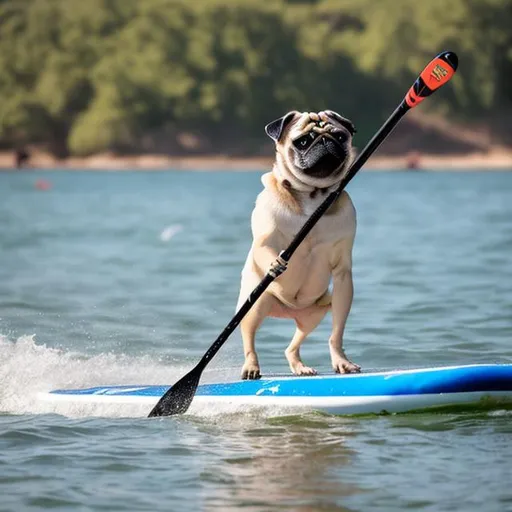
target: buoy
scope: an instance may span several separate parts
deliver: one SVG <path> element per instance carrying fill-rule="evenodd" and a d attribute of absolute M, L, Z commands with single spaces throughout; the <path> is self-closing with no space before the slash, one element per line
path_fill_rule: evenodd
<path fill-rule="evenodd" d="M 44 191 L 51 189 L 52 186 L 50 182 L 42 179 L 40 179 L 36 181 L 34 185 L 36 189 Z"/>

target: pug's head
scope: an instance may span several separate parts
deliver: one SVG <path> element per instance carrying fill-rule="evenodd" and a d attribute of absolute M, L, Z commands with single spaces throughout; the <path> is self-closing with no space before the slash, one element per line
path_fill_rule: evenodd
<path fill-rule="evenodd" d="M 286 185 L 299 190 L 308 191 L 315 188 L 326 188 L 340 181 L 344 173 L 352 162 L 352 137 L 355 132 L 353 122 L 330 110 L 315 113 L 291 111 L 282 118 L 274 120 L 265 127 L 265 132 L 276 142 L 276 164 L 273 169 L 277 179 Z"/>

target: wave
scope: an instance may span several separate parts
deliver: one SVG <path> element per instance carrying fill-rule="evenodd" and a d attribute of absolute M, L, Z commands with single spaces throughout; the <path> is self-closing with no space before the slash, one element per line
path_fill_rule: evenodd
<path fill-rule="evenodd" d="M 48 347 L 37 343 L 34 335 L 26 335 L 13 340 L 4 335 L 0 335 L 0 414 L 41 414 L 56 413 L 68 416 L 104 416 L 123 417 L 143 416 L 150 412 L 146 407 L 137 406 L 130 408 L 125 405 L 95 404 L 93 408 L 62 403 L 45 402 L 41 398 L 41 394 L 57 388 L 81 388 L 106 385 L 122 385 L 171 384 L 190 370 L 190 366 L 172 364 L 154 356 L 133 356 L 116 353 L 104 353 L 92 356 L 81 353 Z M 223 368 L 204 372 L 204 381 L 224 380 L 233 377 L 235 368 Z"/>

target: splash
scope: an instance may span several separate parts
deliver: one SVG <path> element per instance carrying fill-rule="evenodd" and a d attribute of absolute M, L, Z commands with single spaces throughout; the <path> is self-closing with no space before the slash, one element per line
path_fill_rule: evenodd
<path fill-rule="evenodd" d="M 73 389 L 113 385 L 126 385 L 171 384 L 190 370 L 192 366 L 176 365 L 169 366 L 169 362 L 148 355 L 138 357 L 115 353 L 105 353 L 93 356 L 49 347 L 37 343 L 35 335 L 22 336 L 16 340 L 11 340 L 0 334 L 0 381 L 2 385 L 0 392 L 0 414 L 57 414 L 69 417 L 146 417 L 152 407 L 144 404 L 74 402 L 70 401 L 54 402 L 44 399 L 44 395 L 55 389 Z M 196 418 L 202 418 L 214 421 L 219 417 L 245 416 L 249 419 L 256 417 L 263 418 L 293 414 L 298 411 L 283 406 L 254 408 L 238 404 L 193 403 L 188 414 Z M 239 378 L 239 366 L 210 369 L 204 372 L 202 382 L 223 382 Z"/>
<path fill-rule="evenodd" d="M 171 384 L 189 370 L 190 366 L 176 365 L 169 367 L 169 363 L 152 356 L 131 356 L 123 354 L 105 353 L 93 356 L 49 347 L 37 343 L 34 335 L 21 336 L 16 340 L 11 340 L 5 336 L 0 335 L 0 381 L 2 385 L 0 389 L 0 413 L 21 414 L 40 414 L 55 413 L 73 417 L 92 416 L 125 417 L 142 417 L 147 415 L 149 411 L 147 406 L 140 405 L 128 406 L 124 404 L 84 404 L 54 403 L 41 400 L 41 394 L 57 388 L 81 388 L 106 385 L 118 385 Z M 214 370 L 205 375 L 204 381 L 222 379 L 226 375 L 219 376 L 219 370 Z"/>

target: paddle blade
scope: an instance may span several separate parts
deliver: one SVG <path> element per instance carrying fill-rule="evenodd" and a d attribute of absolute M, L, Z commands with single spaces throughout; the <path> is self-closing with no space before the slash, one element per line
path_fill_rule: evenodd
<path fill-rule="evenodd" d="M 188 410 L 196 392 L 202 372 L 202 368 L 198 365 L 192 370 L 173 385 L 162 397 L 151 411 L 148 417 L 168 416 L 180 414 L 184 414 Z"/>
<path fill-rule="evenodd" d="M 453 76 L 458 66 L 458 56 L 453 52 L 449 51 L 445 51 L 436 56 L 424 69 L 416 81 L 411 87 L 406 95 L 405 100 L 408 107 L 413 108 L 431 94 L 449 81 Z"/>

